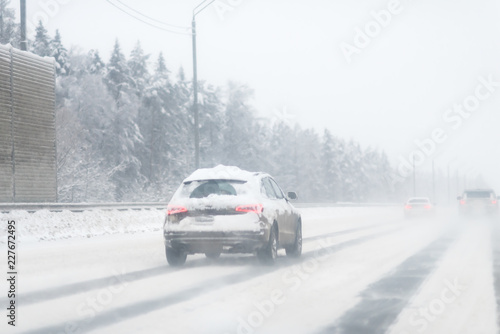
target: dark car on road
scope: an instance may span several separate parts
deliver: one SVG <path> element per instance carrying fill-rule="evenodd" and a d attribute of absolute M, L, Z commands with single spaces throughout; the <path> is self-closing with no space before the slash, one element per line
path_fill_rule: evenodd
<path fill-rule="evenodd" d="M 220 165 L 216 167 L 198 170 L 184 180 L 168 204 L 164 227 L 164 236 L 166 257 L 169 264 L 175 266 L 184 264 L 188 254 L 204 253 L 208 258 L 218 258 L 221 253 L 255 253 L 263 263 L 274 264 L 278 249 L 285 248 L 287 256 L 296 257 L 301 256 L 302 246 L 302 223 L 300 214 L 289 201 L 297 197 L 293 191 L 286 195 L 271 176 L 265 173 L 244 171 L 236 167 Z"/>
<path fill-rule="evenodd" d="M 459 213 L 466 216 L 469 215 L 497 215 L 499 210 L 498 201 L 498 197 L 492 189 L 469 189 L 464 191 L 462 195 L 456 198 L 459 202 Z"/>

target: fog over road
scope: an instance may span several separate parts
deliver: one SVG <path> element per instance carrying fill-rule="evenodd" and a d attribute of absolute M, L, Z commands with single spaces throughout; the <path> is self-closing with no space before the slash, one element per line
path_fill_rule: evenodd
<path fill-rule="evenodd" d="M 433 218 L 404 219 L 402 209 L 396 207 L 376 208 L 302 208 L 304 237 L 303 256 L 298 259 L 287 258 L 282 250 L 275 266 L 263 266 L 252 255 L 223 255 L 217 260 L 210 260 L 201 255 L 189 256 L 183 268 L 170 268 L 166 262 L 161 231 L 138 233 L 130 233 L 40 242 L 30 241 L 19 244 L 18 319 L 15 329 L 3 322 L 0 328 L 3 333 L 299 333 L 497 333 L 497 301 L 500 295 L 500 235 L 499 220 L 483 218 L 460 220 L 453 209 L 441 208 Z M 3 309 L 8 299 L 2 295 L 0 302 Z M 157 212 L 159 227 L 163 213 Z"/>

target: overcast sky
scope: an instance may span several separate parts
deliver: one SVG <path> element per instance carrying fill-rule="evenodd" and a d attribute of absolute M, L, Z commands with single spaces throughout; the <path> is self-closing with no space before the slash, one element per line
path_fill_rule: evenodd
<path fill-rule="evenodd" d="M 284 118 L 321 131 L 326 127 L 339 137 L 358 140 L 365 148 L 370 145 L 385 150 L 396 167 L 402 167 L 415 156 L 421 170 L 430 169 L 431 161 L 444 171 L 450 164 L 452 171 L 473 175 L 481 172 L 500 191 L 499 173 L 500 169 L 500 86 L 494 86 L 500 79 L 500 3 L 494 0 L 335 0 L 217 0 L 197 16 L 199 79 L 223 86 L 228 80 L 246 83 L 255 90 L 254 104 L 262 116 Z M 77 46 L 85 50 L 98 49 L 105 60 L 109 59 L 114 40 L 118 38 L 126 56 L 138 40 L 154 60 L 162 50 L 173 73 L 182 65 L 188 76 L 192 73 L 192 51 L 189 30 L 160 25 L 181 34 L 176 34 L 153 27 L 121 11 L 116 6 L 150 23 L 161 24 L 138 14 L 135 10 L 155 20 L 182 27 L 190 27 L 193 9 L 201 0 L 162 1 L 158 0 L 29 0 L 28 5 L 28 22 L 43 20 L 51 35 L 59 28 L 66 47 Z M 419 149 L 416 141 L 427 144 Z"/>

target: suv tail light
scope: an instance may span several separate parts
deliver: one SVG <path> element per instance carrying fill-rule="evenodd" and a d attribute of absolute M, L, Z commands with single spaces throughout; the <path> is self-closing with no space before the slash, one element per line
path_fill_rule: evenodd
<path fill-rule="evenodd" d="M 248 205 L 243 205 L 237 206 L 235 210 L 238 212 L 247 212 L 262 213 L 263 209 L 263 205 L 261 204 L 252 204 Z"/>
<path fill-rule="evenodd" d="M 405 205 L 405 209 L 410 209 L 413 207 L 411 205 L 407 204 Z"/>
<path fill-rule="evenodd" d="M 492 204 L 496 205 L 497 204 L 497 200 L 495 199 L 493 199 L 492 202 Z"/>
<path fill-rule="evenodd" d="M 180 213 L 184 213 L 188 211 L 185 207 L 177 205 L 168 205 L 167 208 L 167 215 L 172 215 Z"/>
<path fill-rule="evenodd" d="M 431 209 L 432 207 L 432 206 L 428 204 L 423 207 L 426 209 Z"/>
<path fill-rule="evenodd" d="M 467 204 L 466 203 L 466 201 L 462 199 L 461 201 L 460 199 L 460 204 L 463 205 Z"/>

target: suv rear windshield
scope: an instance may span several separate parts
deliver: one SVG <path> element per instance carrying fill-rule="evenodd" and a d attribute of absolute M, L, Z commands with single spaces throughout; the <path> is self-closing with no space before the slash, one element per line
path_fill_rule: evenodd
<path fill-rule="evenodd" d="M 211 196 L 222 196 L 224 195 L 235 196 L 243 194 L 247 192 L 246 186 L 245 185 L 246 181 L 234 180 L 202 180 L 196 181 L 187 182 L 183 184 L 181 189 L 176 195 L 180 198 L 203 198 Z"/>
<path fill-rule="evenodd" d="M 489 191 L 467 191 L 464 195 L 468 198 L 489 198 L 493 196 L 493 193 Z"/>
<path fill-rule="evenodd" d="M 411 199 L 410 198 L 409 203 L 429 203 L 429 200 L 427 199 Z"/>

